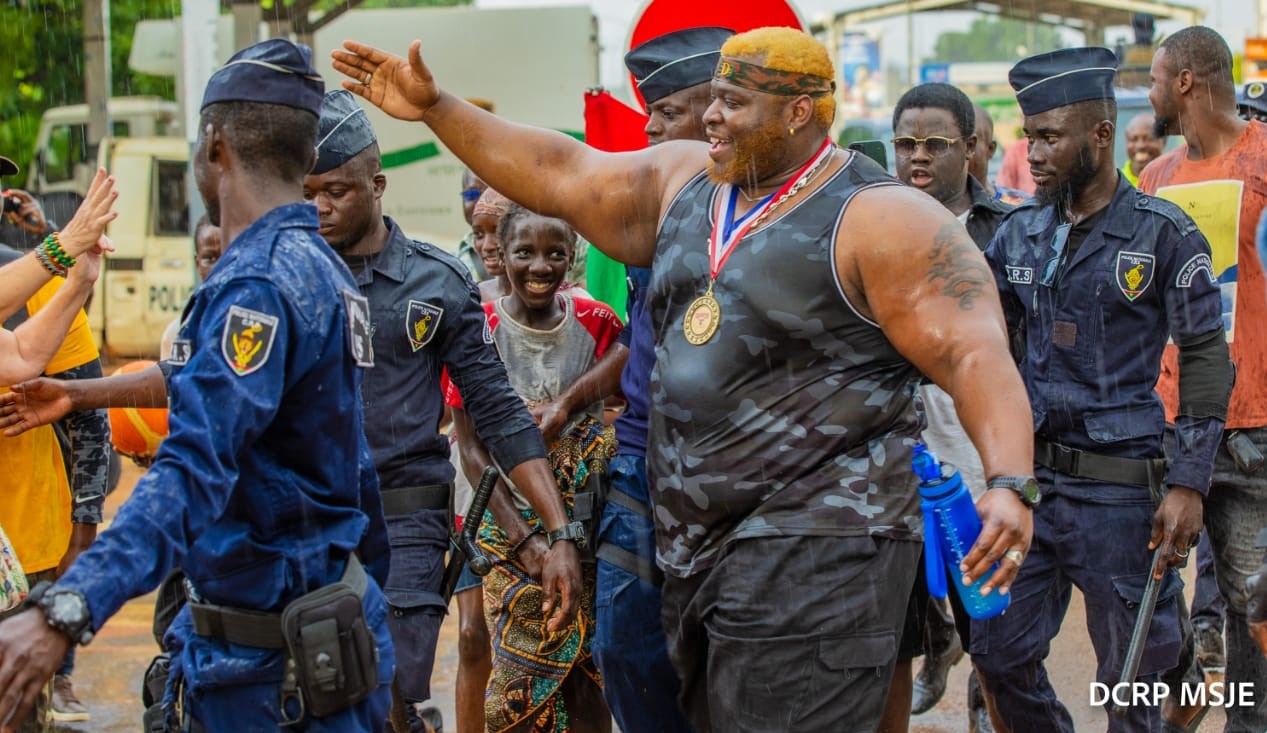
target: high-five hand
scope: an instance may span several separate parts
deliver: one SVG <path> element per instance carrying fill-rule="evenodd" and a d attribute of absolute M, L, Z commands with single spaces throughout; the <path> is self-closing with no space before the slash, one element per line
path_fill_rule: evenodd
<path fill-rule="evenodd" d="M 408 60 L 355 41 L 345 41 L 342 48 L 331 52 L 334 68 L 352 80 L 343 82 L 344 88 L 366 99 L 393 117 L 409 121 L 422 121 L 429 108 L 439 100 L 440 92 L 429 70 L 422 61 L 420 53 L 421 41 L 415 40 L 410 45 Z"/>

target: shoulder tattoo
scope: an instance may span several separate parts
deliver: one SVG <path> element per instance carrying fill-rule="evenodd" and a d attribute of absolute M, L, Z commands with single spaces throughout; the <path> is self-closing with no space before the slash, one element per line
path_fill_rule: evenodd
<path fill-rule="evenodd" d="M 928 255 L 929 266 L 927 273 L 927 282 L 941 285 L 943 295 L 957 300 L 960 310 L 972 310 L 978 297 L 982 295 L 992 278 L 989 268 L 979 255 L 979 251 L 962 226 L 955 222 L 944 225 L 933 238 L 933 245 Z"/>

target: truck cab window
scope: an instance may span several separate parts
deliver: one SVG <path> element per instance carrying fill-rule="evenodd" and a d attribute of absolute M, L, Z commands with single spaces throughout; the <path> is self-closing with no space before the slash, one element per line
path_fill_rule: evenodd
<path fill-rule="evenodd" d="M 59 125 L 50 129 L 47 151 L 43 159 L 44 182 L 51 183 L 73 180 L 77 163 L 86 163 L 86 127 L 80 123 L 70 125 Z"/>
<path fill-rule="evenodd" d="M 189 214 L 186 185 L 187 162 L 179 161 L 156 161 L 156 175 L 154 176 L 153 209 L 155 217 L 153 227 L 155 235 L 164 236 L 189 235 Z"/>

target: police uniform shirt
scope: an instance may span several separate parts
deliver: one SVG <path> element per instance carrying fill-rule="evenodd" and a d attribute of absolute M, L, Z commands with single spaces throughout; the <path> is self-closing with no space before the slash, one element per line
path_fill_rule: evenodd
<path fill-rule="evenodd" d="M 1077 248 L 1067 245 L 1061 259 L 1055 255 L 1059 221 L 1055 209 L 1027 201 L 1005 219 L 986 253 L 999 288 L 1010 331 L 1024 330 L 1025 353 L 1020 367 L 1030 400 L 1037 434 L 1047 440 L 1096 453 L 1129 458 L 1160 458 L 1165 416 L 1155 389 L 1162 350 L 1169 337 L 1182 347 L 1222 328 L 1220 292 L 1213 280 L 1209 245 L 1190 218 L 1172 203 L 1142 194 L 1120 176 L 1113 199 Z M 1166 483 L 1204 490 L 1209 485 L 1211 465 L 1197 457 L 1206 452 L 1192 446 L 1180 446 L 1170 465 Z M 1093 490 L 1137 494 L 1139 488 L 1099 488 Z"/>
<path fill-rule="evenodd" d="M 338 579 L 352 550 L 381 584 L 386 576 L 387 542 L 375 476 L 363 432 L 359 391 L 362 367 L 369 364 L 368 311 L 347 271 L 317 234 L 317 213 L 311 205 L 298 203 L 278 207 L 253 223 L 229 247 L 208 280 L 193 295 L 178 341 L 170 384 L 170 432 L 149 472 L 142 478 L 112 524 L 58 583 L 85 593 L 96 630 L 129 598 L 152 589 L 178 564 L 209 603 L 274 612 L 301 595 Z"/>
<path fill-rule="evenodd" d="M 367 372 L 362 390 L 367 436 L 383 489 L 452 482 L 454 475 L 447 439 L 438 432 L 444 404 L 439 378 L 444 365 L 461 391 L 481 437 L 496 462 L 507 471 L 525 460 L 545 457 L 544 444 L 534 422 L 509 384 L 504 366 L 496 354 L 475 287 L 458 259 L 429 245 L 410 240 L 390 218 L 385 219 L 390 231 L 384 250 L 355 278 L 362 294 L 370 301 L 375 367 Z"/>

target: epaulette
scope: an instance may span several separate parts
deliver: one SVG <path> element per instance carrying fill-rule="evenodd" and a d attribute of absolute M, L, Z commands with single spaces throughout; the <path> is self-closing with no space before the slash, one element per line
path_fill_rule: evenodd
<path fill-rule="evenodd" d="M 432 244 L 415 240 L 409 240 L 411 250 L 420 255 L 444 265 L 454 272 L 463 282 L 474 282 L 470 270 L 454 255 L 447 252 Z"/>
<path fill-rule="evenodd" d="M 1171 222 L 1177 228 L 1180 237 L 1186 237 L 1198 228 L 1190 216 L 1178 205 L 1166 199 L 1146 194 L 1141 191 L 1136 191 L 1134 209 L 1138 211 L 1146 211 L 1157 214 Z"/>

